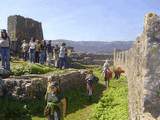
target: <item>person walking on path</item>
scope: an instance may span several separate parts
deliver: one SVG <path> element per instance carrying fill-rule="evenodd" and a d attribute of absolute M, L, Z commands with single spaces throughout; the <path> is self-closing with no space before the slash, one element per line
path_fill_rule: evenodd
<path fill-rule="evenodd" d="M 59 66 L 59 55 L 60 49 L 58 45 L 56 45 L 54 49 L 54 64 L 57 69 Z"/>
<path fill-rule="evenodd" d="M 27 40 L 23 40 L 23 43 L 21 47 L 22 49 L 22 57 L 24 61 L 27 61 L 28 59 L 28 54 L 29 44 L 25 41 Z"/>
<path fill-rule="evenodd" d="M 0 46 L 1 50 L 0 49 L 1 53 L 2 65 L 3 68 L 9 71 L 10 71 L 10 40 L 8 35 L 7 34 L 6 30 L 4 28 L 1 32 L 0 42 Z"/>
<path fill-rule="evenodd" d="M 36 38 L 32 37 L 29 44 L 29 58 L 31 63 L 34 63 L 35 61 L 35 52 L 36 44 L 35 39 Z"/>

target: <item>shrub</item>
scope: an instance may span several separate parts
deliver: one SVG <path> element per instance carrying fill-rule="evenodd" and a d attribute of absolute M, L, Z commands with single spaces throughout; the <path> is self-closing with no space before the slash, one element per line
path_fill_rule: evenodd
<path fill-rule="evenodd" d="M 0 107 L 1 105 L 0 114 L 0 118 L 4 120 L 31 120 L 31 116 L 30 112 L 24 104 L 21 104 L 16 100 L 9 98 L 1 98 L 0 101 Z"/>
<path fill-rule="evenodd" d="M 53 68 L 51 68 L 47 66 L 38 64 L 33 64 L 25 62 L 20 62 L 22 63 L 13 63 L 12 66 L 12 75 L 21 76 L 19 75 L 28 74 L 43 74 L 56 70 Z"/>

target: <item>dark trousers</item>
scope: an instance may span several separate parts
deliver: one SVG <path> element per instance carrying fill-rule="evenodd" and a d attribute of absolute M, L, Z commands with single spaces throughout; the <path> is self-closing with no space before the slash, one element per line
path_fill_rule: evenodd
<path fill-rule="evenodd" d="M 10 51 L 9 47 L 2 47 L 0 51 L 1 51 L 1 57 L 2 63 L 2 67 L 7 70 L 10 71 Z"/>
<path fill-rule="evenodd" d="M 35 53 L 35 62 L 38 63 L 39 63 L 39 52 L 37 50 Z"/>
<path fill-rule="evenodd" d="M 34 63 L 35 61 L 35 49 L 30 49 L 29 58 L 31 63 Z"/>
<path fill-rule="evenodd" d="M 59 65 L 60 69 L 65 68 L 66 68 L 66 58 L 64 57 L 60 57 L 59 60 Z"/>
<path fill-rule="evenodd" d="M 28 52 L 26 51 L 27 52 L 23 52 L 23 60 L 26 61 L 28 60 Z"/>

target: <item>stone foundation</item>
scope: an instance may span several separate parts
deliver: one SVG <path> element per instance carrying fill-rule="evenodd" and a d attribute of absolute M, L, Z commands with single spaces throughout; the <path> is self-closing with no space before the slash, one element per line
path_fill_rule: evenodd
<path fill-rule="evenodd" d="M 72 72 L 58 76 L 56 75 L 32 75 L 17 77 L 13 77 L 7 78 L 2 80 L 1 78 L 0 83 L 0 96 L 9 95 L 9 96 L 13 96 L 19 99 L 35 99 L 39 98 L 44 97 L 47 87 L 47 85 L 48 77 L 57 76 L 52 78 L 59 83 L 62 90 L 63 91 L 73 88 L 74 88 L 81 86 L 85 86 L 84 75 L 80 73 L 82 72 L 76 71 L 74 71 Z"/>

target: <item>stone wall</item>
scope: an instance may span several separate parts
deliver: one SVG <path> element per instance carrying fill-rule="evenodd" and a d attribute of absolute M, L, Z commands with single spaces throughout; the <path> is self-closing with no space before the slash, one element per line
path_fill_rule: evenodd
<path fill-rule="evenodd" d="M 79 71 L 69 71 L 71 72 L 61 75 L 58 76 L 54 74 L 48 75 L 32 75 L 16 77 L 12 77 L 4 79 L 0 79 L 0 97 L 6 95 L 12 96 L 17 98 L 20 99 L 34 99 L 44 97 L 47 88 L 47 84 L 48 78 L 52 78 L 53 80 L 58 82 L 60 86 L 62 91 L 69 90 L 67 89 L 75 88 L 80 86 L 84 86 L 85 84 L 84 75 Z"/>
<path fill-rule="evenodd" d="M 129 108 L 130 120 L 159 120 L 160 118 L 160 65 L 160 17 L 153 13 L 150 13 L 145 16 L 144 29 L 142 34 L 138 37 L 137 38 L 133 46 L 130 50 L 126 51 L 116 51 L 115 49 L 114 56 L 114 65 L 116 66 L 120 66 L 124 69 L 125 69 L 128 81 L 128 85 L 129 91 L 128 95 L 129 101 Z"/>
<path fill-rule="evenodd" d="M 40 40 L 44 39 L 43 38 L 43 34 L 42 27 L 41 23 L 32 19 L 28 18 L 24 18 L 23 16 L 15 15 L 13 16 L 9 16 L 8 19 L 8 33 L 10 37 L 11 41 L 11 47 L 13 52 L 18 52 L 21 44 L 24 39 L 28 41 L 29 43 L 29 40 L 32 38 L 30 37 L 34 37 Z"/>

